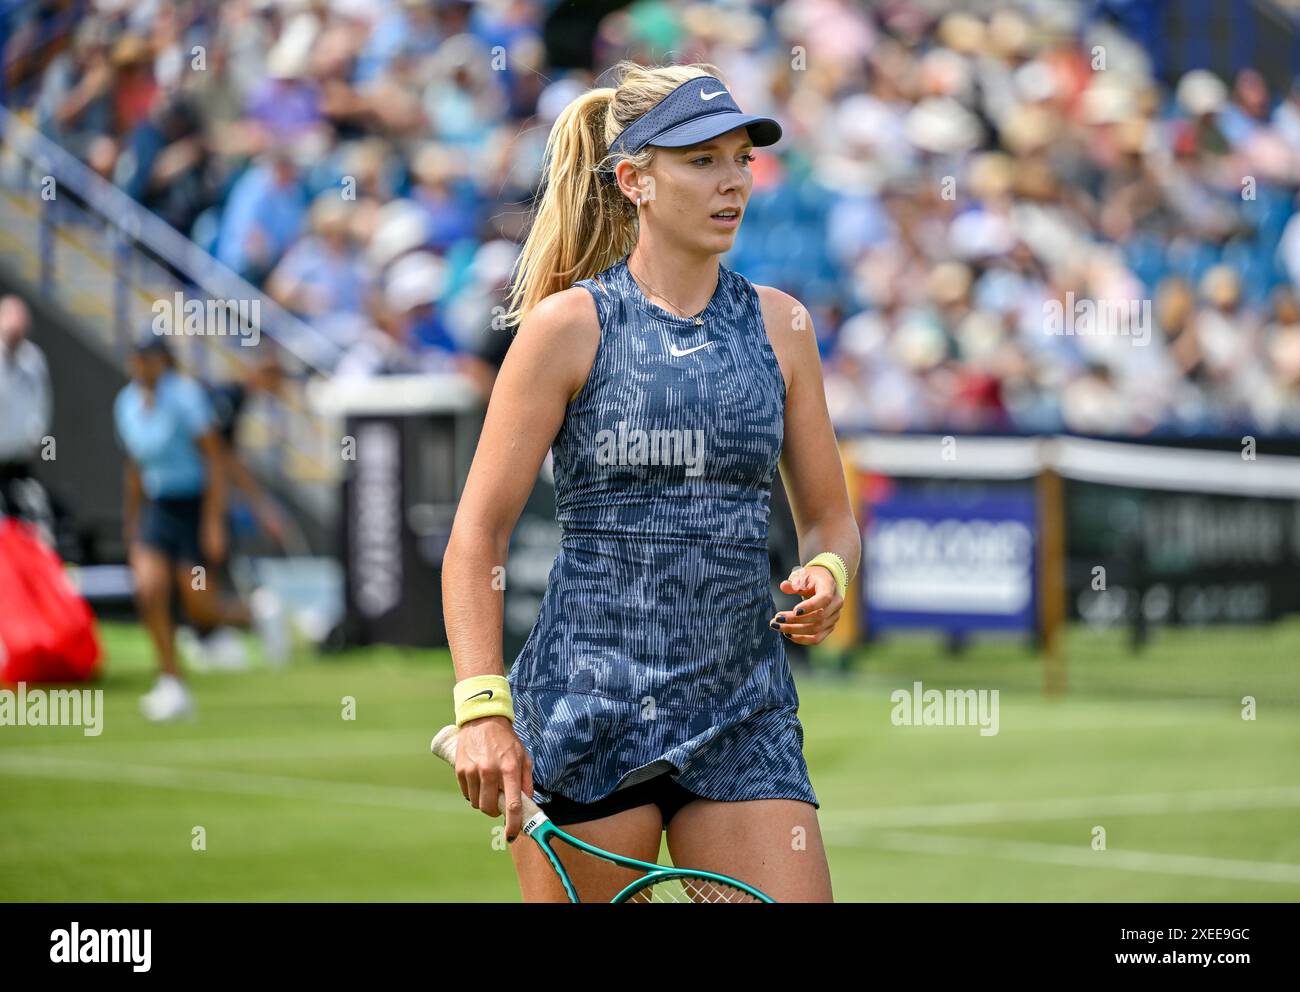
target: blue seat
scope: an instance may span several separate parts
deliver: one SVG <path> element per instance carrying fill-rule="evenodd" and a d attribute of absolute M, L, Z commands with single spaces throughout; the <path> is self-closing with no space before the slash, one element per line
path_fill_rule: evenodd
<path fill-rule="evenodd" d="M 1213 246 L 1203 242 L 1185 242 L 1171 244 L 1166 254 L 1171 273 L 1181 276 L 1194 285 L 1198 284 L 1203 275 L 1219 261 L 1219 253 Z"/>
<path fill-rule="evenodd" d="M 1163 279 L 1168 271 L 1164 246 L 1156 239 L 1143 235 L 1136 235 L 1123 245 L 1123 252 L 1126 263 L 1135 276 L 1143 282 L 1148 291 L 1152 291 Z"/>

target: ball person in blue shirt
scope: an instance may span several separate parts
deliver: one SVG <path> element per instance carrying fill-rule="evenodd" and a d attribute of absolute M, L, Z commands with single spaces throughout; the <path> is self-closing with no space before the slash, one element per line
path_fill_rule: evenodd
<path fill-rule="evenodd" d="M 145 716 L 153 720 L 179 719 L 193 715 L 195 705 L 178 666 L 172 610 L 173 588 L 187 619 L 198 627 L 249 626 L 249 610 L 241 604 L 224 602 L 218 592 L 215 565 L 224 560 L 227 546 L 226 509 L 228 458 L 208 396 L 200 384 L 176 371 L 164 339 L 150 332 L 138 341 L 131 359 L 131 380 L 117 395 L 113 409 L 116 432 L 126 454 L 124 524 L 138 612 L 152 639 L 161 671 L 157 684 L 140 702 Z"/>

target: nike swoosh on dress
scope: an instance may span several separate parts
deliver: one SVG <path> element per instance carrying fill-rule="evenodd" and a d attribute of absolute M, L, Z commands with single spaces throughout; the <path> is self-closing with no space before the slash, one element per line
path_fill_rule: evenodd
<path fill-rule="evenodd" d="M 670 353 L 675 357 L 683 357 L 708 346 L 714 342 L 711 341 L 688 349 L 680 350 L 674 345 L 669 346 Z"/>

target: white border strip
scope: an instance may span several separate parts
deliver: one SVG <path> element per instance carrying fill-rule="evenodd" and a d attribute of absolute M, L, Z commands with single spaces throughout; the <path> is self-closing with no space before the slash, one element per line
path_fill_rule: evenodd
<path fill-rule="evenodd" d="M 1231 495 L 1292 498 L 1300 496 L 1300 458 L 1281 456 L 1259 456 L 1253 460 L 1245 460 L 1240 452 L 1173 449 L 1076 438 L 1063 439 L 1057 452 L 1057 468 L 1063 476 L 1078 480 L 1142 488 Z"/>
<path fill-rule="evenodd" d="M 1032 478 L 1045 468 L 1053 468 L 1069 479 L 1135 488 L 1253 497 L 1300 498 L 1300 457 L 1261 455 L 1248 461 L 1238 452 L 1163 447 L 1062 436 L 1022 438 L 997 438 L 956 435 L 947 446 L 943 435 L 866 435 L 845 440 L 850 459 L 861 468 L 889 476 L 999 480 Z"/>
<path fill-rule="evenodd" d="M 903 436 L 871 435 L 858 437 L 845 441 L 851 456 L 862 468 L 888 475 L 988 479 L 1016 479 L 1031 478 L 1039 472 L 1042 462 L 1038 449 L 1041 442 L 1035 438 L 995 438 L 972 436 L 909 435 Z M 949 449 L 955 454 L 949 461 L 945 456 Z M 952 438 L 952 445 L 945 446 L 945 438 Z"/>

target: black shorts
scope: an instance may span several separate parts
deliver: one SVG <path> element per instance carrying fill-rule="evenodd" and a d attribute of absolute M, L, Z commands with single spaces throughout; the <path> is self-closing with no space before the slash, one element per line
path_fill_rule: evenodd
<path fill-rule="evenodd" d="M 202 507 L 202 496 L 188 497 L 168 497 L 147 500 L 143 508 L 138 536 L 140 542 L 165 555 L 175 563 L 198 564 L 203 561 L 199 545 L 199 536 Z"/>
<path fill-rule="evenodd" d="M 665 827 L 680 808 L 695 799 L 702 798 L 679 784 L 666 772 L 648 780 L 620 789 L 592 803 L 579 803 L 552 791 L 552 801 L 537 805 L 557 827 L 609 816 L 641 805 L 654 804 L 659 807 Z"/>

